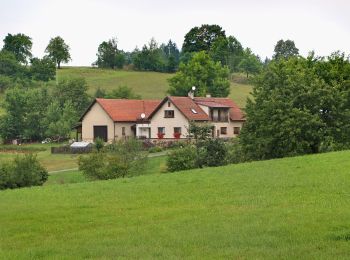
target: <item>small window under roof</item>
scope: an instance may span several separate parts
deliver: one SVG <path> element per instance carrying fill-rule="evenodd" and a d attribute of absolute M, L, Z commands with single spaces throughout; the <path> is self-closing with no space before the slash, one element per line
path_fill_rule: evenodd
<path fill-rule="evenodd" d="M 193 108 L 191 108 L 192 113 L 197 114 L 198 112 Z"/>

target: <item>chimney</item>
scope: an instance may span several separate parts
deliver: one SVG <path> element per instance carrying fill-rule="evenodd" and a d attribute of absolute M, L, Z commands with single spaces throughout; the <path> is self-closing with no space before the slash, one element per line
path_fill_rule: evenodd
<path fill-rule="evenodd" d="M 194 97 L 194 93 L 196 89 L 195 85 L 194 87 L 193 85 L 191 89 L 188 93 L 188 97 L 190 97 L 193 101 Z"/>

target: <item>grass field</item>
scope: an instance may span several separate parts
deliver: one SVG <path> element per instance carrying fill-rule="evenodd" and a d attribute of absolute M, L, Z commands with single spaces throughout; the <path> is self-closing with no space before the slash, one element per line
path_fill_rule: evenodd
<path fill-rule="evenodd" d="M 36 152 L 38 159 L 45 168 L 49 171 L 54 171 L 67 169 L 76 168 L 77 166 L 77 155 L 61 154 L 51 154 L 51 149 L 50 151 L 51 146 L 56 146 L 61 144 L 31 144 L 29 145 L 21 145 L 24 147 L 26 146 L 45 149 L 44 151 L 40 151 Z M 14 158 L 18 155 L 22 155 L 22 152 L 11 151 L 9 152 L 0 152 L 0 161 L 6 161 L 10 160 Z"/>
<path fill-rule="evenodd" d="M 350 197 L 349 193 L 350 181 L 349 171 L 350 165 L 350 151 L 232 165 L 218 168 L 209 168 L 169 174 L 156 174 L 124 179 L 63 185 L 55 185 L 0 192 L 0 252 L 0 259 L 33 259 L 48 258 L 52 259 L 117 258 L 167 259 L 180 258 L 207 259 L 227 258 L 234 259 L 348 259 L 350 254 Z"/>
<path fill-rule="evenodd" d="M 144 72 L 130 71 L 116 70 L 102 69 L 83 67 L 64 67 L 60 70 L 57 70 L 57 80 L 75 77 L 81 77 L 85 78 L 89 87 L 89 93 L 92 95 L 98 87 L 102 88 L 109 91 L 122 85 L 126 85 L 132 88 L 136 93 L 141 95 L 144 99 L 159 99 L 164 98 L 169 87 L 167 80 L 168 79 L 173 76 L 173 74 L 152 72 Z M 245 106 L 246 99 L 252 89 L 251 85 L 245 83 L 244 78 L 240 75 L 233 77 L 231 83 L 231 92 L 230 97 L 241 107 Z"/>

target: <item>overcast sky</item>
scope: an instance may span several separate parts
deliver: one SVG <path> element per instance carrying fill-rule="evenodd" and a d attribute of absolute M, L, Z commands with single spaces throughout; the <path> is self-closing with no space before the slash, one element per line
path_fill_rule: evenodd
<path fill-rule="evenodd" d="M 33 41 L 33 55 L 42 57 L 50 38 L 60 35 L 71 48 L 72 61 L 69 65 L 81 65 L 88 66 L 96 60 L 96 53 L 99 43 L 112 37 L 117 36 L 120 48 L 130 52 L 137 46 L 141 47 L 153 37 L 160 43 L 172 39 L 181 47 L 184 36 L 192 27 L 204 24 L 217 24 L 223 27 L 227 35 L 233 35 L 241 42 L 244 47 L 249 47 L 257 54 L 263 58 L 272 56 L 274 46 L 279 39 L 290 39 L 294 40 L 302 55 L 306 55 L 309 51 L 314 50 L 317 55 L 327 55 L 338 49 L 350 54 L 350 0 L 307 0 L 266 0 L 242 0 L 238 1 L 234 0 L 177 0 L 173 1 L 159 0 L 114 0 L 62 0 L 58 1 L 42 0 L 0 0 L 0 38 L 2 39 L 9 33 L 23 33 L 30 36 Z"/>

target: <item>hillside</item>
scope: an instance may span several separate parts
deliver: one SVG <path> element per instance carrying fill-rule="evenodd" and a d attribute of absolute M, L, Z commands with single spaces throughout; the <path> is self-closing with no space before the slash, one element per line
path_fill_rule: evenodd
<path fill-rule="evenodd" d="M 57 80 L 74 77 L 81 77 L 85 78 L 90 88 L 90 94 L 94 94 L 95 90 L 99 87 L 109 91 L 121 85 L 126 85 L 130 87 L 144 98 L 148 99 L 155 98 L 162 98 L 164 97 L 169 86 L 167 81 L 173 74 L 153 72 L 146 72 L 130 71 L 118 70 L 102 69 L 83 67 L 65 67 L 60 70 L 57 70 Z M 231 92 L 230 97 L 241 107 L 245 106 L 246 99 L 252 89 L 251 85 L 244 84 L 244 76 L 242 81 L 241 75 L 237 75 L 232 78 L 231 85 Z"/>
<path fill-rule="evenodd" d="M 0 246 L 0 259 L 28 258 L 52 258 L 56 259 L 71 258 L 180 258 L 189 257 L 197 259 L 229 258 L 234 259 L 287 259 L 346 259 L 350 254 L 350 207 L 349 186 L 350 151 L 341 152 L 232 165 L 218 168 L 209 168 L 169 174 L 157 174 L 117 180 L 81 183 L 66 185 L 55 185 L 0 192 Z"/>

